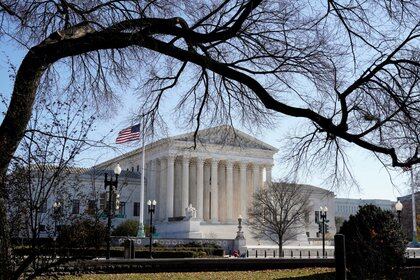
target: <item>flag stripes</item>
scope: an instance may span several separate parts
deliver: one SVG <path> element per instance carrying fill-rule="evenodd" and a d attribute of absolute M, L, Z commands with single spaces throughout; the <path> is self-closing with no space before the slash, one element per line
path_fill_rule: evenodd
<path fill-rule="evenodd" d="M 140 124 L 139 124 L 126 128 L 122 130 L 118 133 L 118 137 L 116 139 L 116 144 L 120 144 L 140 139 Z"/>

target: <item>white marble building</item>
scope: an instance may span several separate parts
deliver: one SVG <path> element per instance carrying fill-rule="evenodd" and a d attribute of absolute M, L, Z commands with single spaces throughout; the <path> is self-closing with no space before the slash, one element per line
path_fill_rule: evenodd
<path fill-rule="evenodd" d="M 154 220 L 157 230 L 158 237 L 183 238 L 213 238 L 230 239 L 234 238 L 237 230 L 237 217 L 241 214 L 245 221 L 244 234 L 249 245 L 270 244 L 263 240 L 255 240 L 246 225 L 247 211 L 255 191 L 263 187 L 265 183 L 271 181 L 275 154 L 277 149 L 247 134 L 227 126 L 218 126 L 198 132 L 196 145 L 194 149 L 194 133 L 188 133 L 159 140 L 145 146 L 145 200 L 157 200 L 156 214 Z M 106 171 L 109 175 L 118 162 L 123 169 L 118 190 L 120 195 L 121 207 L 113 222 L 114 226 L 125 220 L 140 220 L 140 197 L 142 149 L 138 148 L 132 151 L 97 165 L 89 169 L 81 169 L 74 175 L 80 183 L 79 194 L 83 194 L 81 199 L 77 193 L 66 199 L 72 204 L 68 206 L 71 216 L 81 215 L 94 205 L 100 210 L 105 206 L 101 202 L 106 192 L 103 186 L 103 176 Z M 326 206 L 330 209 L 328 217 L 334 217 L 335 202 L 333 193 L 317 187 L 301 184 L 302 188 L 310 189 L 312 210 L 305 227 L 302 227 L 300 238 L 291 244 L 307 244 L 308 238 L 316 238 L 318 228 L 316 216 L 320 206 Z M 186 210 L 190 203 L 196 210 L 196 219 L 185 220 Z M 46 207 L 50 210 L 57 197 L 49 197 Z M 148 224 L 147 206 L 144 202 L 144 223 Z M 330 232 L 335 233 L 334 218 L 330 218 Z"/>
<path fill-rule="evenodd" d="M 164 237 L 180 237 L 233 238 L 236 231 L 237 217 L 241 214 L 246 223 L 247 210 L 254 192 L 264 186 L 265 182 L 270 182 L 272 177 L 271 173 L 274 161 L 273 157 L 278 150 L 270 145 L 229 126 L 221 126 L 199 131 L 196 144 L 194 149 L 194 133 L 189 133 L 162 139 L 145 146 L 146 164 L 145 172 L 146 178 L 145 199 L 157 200 L 158 204 L 156 217 L 159 236 Z M 303 184 L 301 188 L 310 188 L 312 211 L 306 227 L 301 230 L 306 242 L 308 237 L 315 238 L 318 228 L 315 217 L 319 211 L 319 206 L 327 206 L 330 210 L 330 216 L 334 217 L 334 194 L 323 189 Z M 124 170 L 137 172 L 141 170 L 142 148 L 133 151 L 99 164 L 96 169 L 112 169 L 118 162 Z M 186 216 L 185 210 L 190 203 L 197 211 L 197 220 L 188 222 L 171 222 L 172 218 Z M 264 242 L 252 239 L 252 235 L 245 225 L 244 229 L 245 235 L 252 245 Z M 331 233 L 335 232 L 334 218 L 330 220 Z M 140 198 L 130 198 L 136 201 Z"/>
<path fill-rule="evenodd" d="M 394 211 L 396 202 L 394 201 L 382 199 L 361 199 L 341 198 L 335 198 L 336 210 L 336 217 L 340 217 L 345 220 L 349 220 L 350 215 L 355 215 L 358 211 L 360 206 L 369 205 L 367 204 L 372 204 L 384 210 L 389 210 Z"/>
<path fill-rule="evenodd" d="M 251 136 L 227 126 L 221 126 L 199 131 L 197 137 L 197 145 L 194 150 L 194 132 L 159 140 L 145 146 L 146 164 L 145 172 L 147 184 L 145 198 L 158 200 L 157 220 L 167 222 L 169 218 L 185 216 L 185 210 L 191 203 L 197 210 L 197 219 L 209 224 L 236 224 L 236 219 L 240 214 L 246 219 L 247 208 L 252 198 L 253 192 L 263 186 L 265 181 L 270 181 L 274 155 L 277 149 Z M 133 151 L 99 164 L 96 168 L 112 169 L 118 162 L 123 170 L 139 171 L 141 166 L 142 148 Z"/>

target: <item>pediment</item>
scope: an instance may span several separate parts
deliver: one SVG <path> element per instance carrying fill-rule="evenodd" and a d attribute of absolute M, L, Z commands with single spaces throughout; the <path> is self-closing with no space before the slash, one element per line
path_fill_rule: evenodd
<path fill-rule="evenodd" d="M 279 151 L 274 147 L 247 134 L 232 127 L 233 126 L 224 125 L 198 131 L 197 136 L 197 142 L 204 145 L 209 144 L 225 146 L 232 146 L 244 148 L 248 148 L 268 150 L 275 152 Z M 173 140 L 190 142 L 194 142 L 194 132 L 190 133 L 184 134 L 178 136 L 172 137 Z"/>

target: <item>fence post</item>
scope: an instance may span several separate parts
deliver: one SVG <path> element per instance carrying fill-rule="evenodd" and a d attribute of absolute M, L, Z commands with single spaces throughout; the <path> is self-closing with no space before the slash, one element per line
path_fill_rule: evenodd
<path fill-rule="evenodd" d="M 293 258 L 293 251 L 291 249 L 291 258 Z"/>
<path fill-rule="evenodd" d="M 308 254 L 308 258 L 310 259 L 311 258 L 311 254 L 309 249 Z"/>
<path fill-rule="evenodd" d="M 276 255 L 276 250 L 273 250 L 273 256 L 275 259 Z"/>
<path fill-rule="evenodd" d="M 334 236 L 335 254 L 335 258 L 336 278 L 338 280 L 345 280 L 347 279 L 346 266 L 346 259 L 345 240 L 345 236 L 342 234 L 337 234 Z"/>
<path fill-rule="evenodd" d="M 264 254 L 265 259 L 267 257 L 267 253 L 265 249 Z"/>
<path fill-rule="evenodd" d="M 249 256 L 249 251 L 247 249 L 246 254 L 247 259 Z"/>
<path fill-rule="evenodd" d="M 302 257 L 302 251 L 300 249 L 299 253 L 301 259 Z"/>
<path fill-rule="evenodd" d="M 258 250 L 256 249 L 255 253 L 255 257 L 258 258 Z"/>

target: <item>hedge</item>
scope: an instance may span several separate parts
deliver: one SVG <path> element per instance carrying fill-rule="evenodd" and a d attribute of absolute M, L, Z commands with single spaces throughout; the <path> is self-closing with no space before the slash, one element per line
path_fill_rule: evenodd
<path fill-rule="evenodd" d="M 201 250 L 194 248 L 189 249 L 185 248 L 179 248 L 174 250 L 170 250 L 162 248 L 157 249 L 153 249 L 153 258 L 193 258 L 211 256 L 223 256 L 225 252 L 221 249 L 217 249 Z M 50 255 L 55 254 L 59 256 L 69 256 L 76 257 L 82 259 L 90 259 L 98 257 L 105 257 L 107 252 L 106 253 L 106 249 L 102 248 L 97 250 L 93 248 L 88 249 L 70 248 L 58 248 L 55 250 L 52 248 L 39 248 L 39 255 Z M 14 254 L 22 256 L 28 255 L 32 253 L 32 249 L 27 247 L 17 248 L 14 250 Z M 118 258 L 124 258 L 124 251 L 122 248 L 118 249 L 112 248 L 110 251 L 111 257 Z M 145 258 L 149 257 L 149 250 L 135 250 L 136 258 Z"/>

